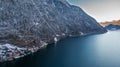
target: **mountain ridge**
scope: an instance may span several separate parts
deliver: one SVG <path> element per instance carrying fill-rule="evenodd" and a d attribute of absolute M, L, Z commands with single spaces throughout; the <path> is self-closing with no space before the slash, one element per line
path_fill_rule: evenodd
<path fill-rule="evenodd" d="M 100 24 L 104 27 L 109 30 L 119 30 L 120 28 L 120 20 L 112 20 L 114 21 L 106 22 L 101 22 Z"/>
<path fill-rule="evenodd" d="M 108 32 L 103 28 L 103 27 L 99 25 L 95 19 L 91 17 L 87 14 L 79 7 L 72 5 L 71 5 L 65 0 L 21 0 L 0 0 L 0 43 L 5 44 L 8 43 L 14 45 L 14 47 L 17 47 L 15 46 L 26 48 L 23 52 L 20 49 L 20 56 L 22 52 L 23 53 L 29 49 L 30 49 L 28 52 L 29 55 L 29 52 L 33 52 L 41 48 L 41 46 L 43 46 L 48 44 L 53 43 L 67 37 L 81 36 L 89 34 L 102 33 Z M 9 56 L 5 55 L 6 58 L 10 58 L 9 57 Z M 10 57 L 12 58 L 14 58 L 14 56 L 11 57 L 11 54 Z M 6 50 L 4 49 L 4 51 L 8 51 Z M 0 47 L 4 47 L 4 45 L 3 46 Z M 5 61 L 4 58 L 3 61 Z M 13 54 L 11 51 L 10 52 Z M 17 54 L 18 55 L 19 57 L 19 54 Z M 15 50 L 15 48 L 13 49 Z M 2 55 L 4 55 L 3 53 Z M 9 48 L 8 49 L 9 51 Z M 15 55 L 16 57 L 16 54 Z M 7 59 L 8 60 L 10 59 Z"/>
<path fill-rule="evenodd" d="M 119 25 L 120 27 L 120 20 L 115 20 L 111 21 L 108 21 L 99 23 L 103 26 L 107 26 L 111 24 L 114 25 Z"/>

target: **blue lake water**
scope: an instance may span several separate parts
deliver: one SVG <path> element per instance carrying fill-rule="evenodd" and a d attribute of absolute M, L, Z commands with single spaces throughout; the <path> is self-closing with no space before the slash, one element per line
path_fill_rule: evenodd
<path fill-rule="evenodd" d="M 84 37 L 69 38 L 62 40 L 55 45 L 55 44 L 50 45 L 45 49 L 41 50 L 34 54 L 18 60 L 16 61 L 3 63 L 0 67 L 120 67 L 120 31 L 109 31 L 108 33 L 95 35 L 84 36 Z"/>

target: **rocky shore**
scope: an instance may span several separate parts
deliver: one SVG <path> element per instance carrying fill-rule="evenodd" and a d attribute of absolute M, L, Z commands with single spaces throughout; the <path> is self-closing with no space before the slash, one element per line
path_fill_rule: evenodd
<path fill-rule="evenodd" d="M 56 43 L 60 40 L 68 37 L 73 37 L 84 36 L 92 34 L 97 34 L 106 33 L 104 32 L 97 31 L 99 32 L 95 33 L 97 32 L 85 33 L 80 32 L 78 35 L 78 33 L 76 34 L 69 34 L 69 35 L 64 33 L 61 35 L 57 35 L 51 40 L 47 42 L 49 43 L 42 41 L 40 41 L 40 44 L 36 46 L 33 45 L 32 47 L 30 46 L 23 47 L 15 46 L 17 45 L 6 43 L 8 42 L 9 42 L 8 40 L 5 44 L 5 41 L 3 45 L 1 42 L 0 47 L 0 62 L 8 61 L 12 61 L 12 60 L 21 58 L 28 55 L 36 52 L 40 49 L 45 49 L 46 48 L 48 44 L 53 43 L 57 44 Z"/>

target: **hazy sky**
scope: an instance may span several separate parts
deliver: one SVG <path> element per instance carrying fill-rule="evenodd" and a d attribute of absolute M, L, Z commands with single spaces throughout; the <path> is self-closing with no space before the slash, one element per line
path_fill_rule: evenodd
<path fill-rule="evenodd" d="M 116 20 L 120 19 L 120 0 L 67 0 L 72 4 L 74 4 L 79 6 L 90 15 L 96 19 L 96 20 L 100 22 L 103 21 L 107 21 Z"/>

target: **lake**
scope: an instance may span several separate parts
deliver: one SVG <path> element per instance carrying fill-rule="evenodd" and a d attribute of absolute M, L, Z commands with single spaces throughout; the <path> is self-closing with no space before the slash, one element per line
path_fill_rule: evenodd
<path fill-rule="evenodd" d="M 57 44 L 52 44 L 48 46 L 46 47 L 48 48 L 39 51 L 34 54 L 30 55 L 25 57 L 12 62 L 7 62 L 0 64 L 0 67 L 120 67 L 120 31 L 109 31 L 108 33 L 102 34 L 92 35 L 81 37 L 71 38 L 67 38 L 58 42 Z"/>

